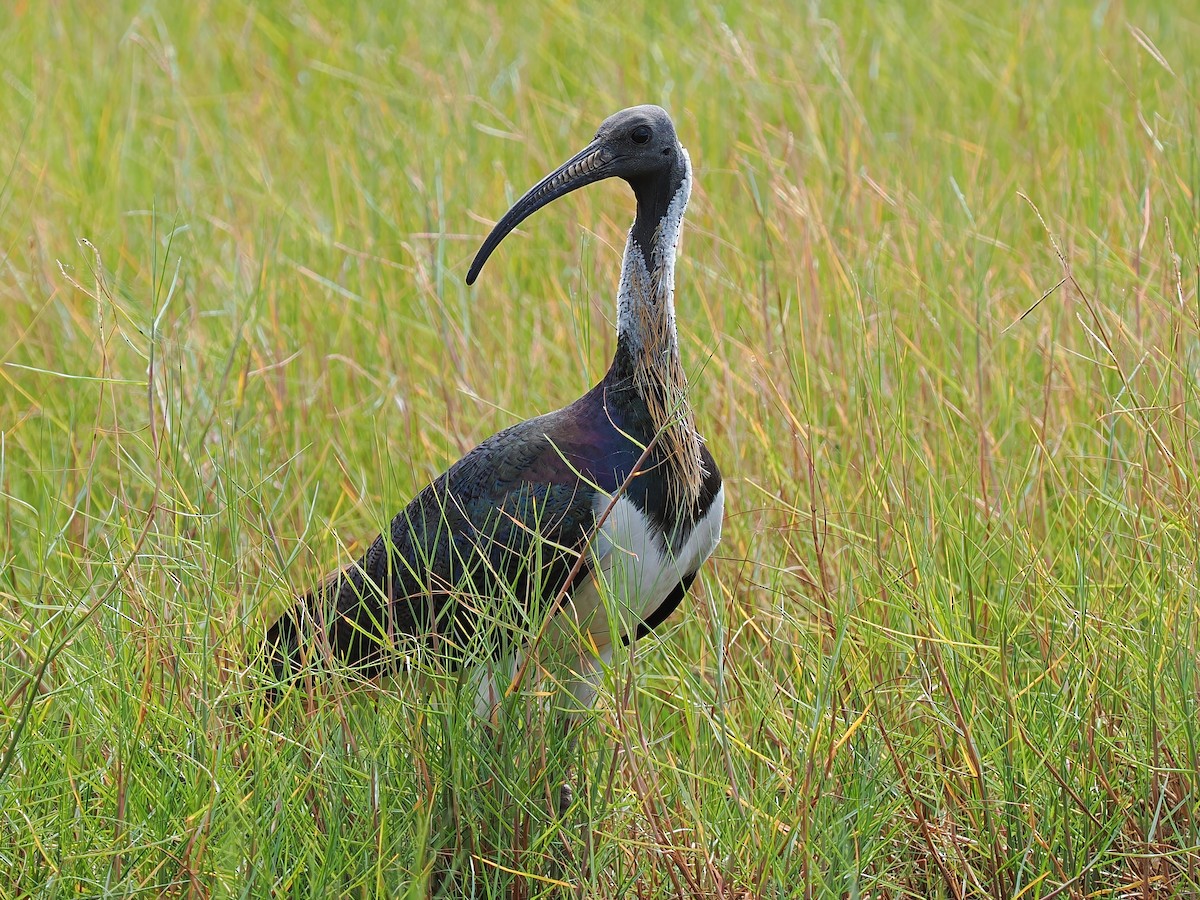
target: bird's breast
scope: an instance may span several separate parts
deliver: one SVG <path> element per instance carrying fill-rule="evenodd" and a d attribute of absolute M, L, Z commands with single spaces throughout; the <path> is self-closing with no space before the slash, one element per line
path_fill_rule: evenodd
<path fill-rule="evenodd" d="M 603 647 L 613 638 L 634 634 L 638 625 L 647 620 L 687 577 L 694 574 L 711 554 L 720 540 L 723 511 L 723 489 L 718 489 L 707 508 L 692 524 L 669 535 L 629 497 L 619 496 L 614 503 L 611 495 L 600 493 L 595 500 L 596 517 L 605 517 L 590 550 L 594 558 L 593 577 L 576 591 L 572 599 L 573 615 L 579 625 L 592 635 L 597 645 Z"/>

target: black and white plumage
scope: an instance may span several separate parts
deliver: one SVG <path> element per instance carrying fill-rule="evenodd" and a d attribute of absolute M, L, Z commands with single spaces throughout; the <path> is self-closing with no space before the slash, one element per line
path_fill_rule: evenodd
<path fill-rule="evenodd" d="M 654 105 L 623 110 L 605 121 L 590 144 L 527 192 L 497 224 L 476 255 L 466 281 L 471 285 L 494 248 L 524 219 L 559 196 L 601 179 L 619 176 L 633 187 L 638 209 L 626 246 L 618 292 L 617 350 L 608 372 L 592 390 L 562 409 L 513 425 L 482 442 L 414 498 L 359 561 L 295 604 L 268 630 L 265 647 L 275 674 L 285 680 L 304 664 L 330 657 L 371 677 L 417 646 L 430 647 L 455 660 L 478 650 L 471 640 L 486 627 L 500 643 L 527 642 L 559 598 L 552 643 L 576 661 L 580 700 L 590 700 L 589 681 L 615 644 L 645 636 L 675 609 L 719 540 L 723 507 L 721 474 L 694 425 L 678 348 L 673 300 L 676 251 L 692 181 L 690 162 L 667 112 Z M 485 711 L 504 689 L 479 665 L 480 708 Z M 519 655 L 526 647 L 497 648 Z"/>

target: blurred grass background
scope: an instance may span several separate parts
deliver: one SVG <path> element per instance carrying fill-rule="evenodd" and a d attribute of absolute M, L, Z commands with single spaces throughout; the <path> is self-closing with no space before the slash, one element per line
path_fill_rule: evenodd
<path fill-rule="evenodd" d="M 1200 462 L 1200 154 L 1197 147 L 1200 13 L 1169 3 L 538 3 L 142 3 L 9 3 L 0 16 L 0 896 L 19 896 L 1190 897 L 1200 892 Z M 615 285 L 633 202 L 617 182 L 576 193 L 530 220 L 469 291 L 461 279 L 486 229 L 528 185 L 585 143 L 606 114 L 640 101 L 667 106 L 697 169 L 675 299 L 698 422 L 727 478 L 725 539 L 680 615 L 617 667 L 578 749 L 516 715 L 494 734 L 479 727 L 455 689 L 359 691 L 335 681 L 267 716 L 244 654 L 287 598 L 354 555 L 426 481 L 496 428 L 570 402 L 603 374 L 614 347 Z M 559 817 L 547 788 L 571 770 L 576 806 Z"/>

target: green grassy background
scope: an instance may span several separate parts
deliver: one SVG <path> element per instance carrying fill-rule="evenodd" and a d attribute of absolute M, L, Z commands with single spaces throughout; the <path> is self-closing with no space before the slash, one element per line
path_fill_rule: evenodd
<path fill-rule="evenodd" d="M 150 3 L 7 3 L 0 26 L 0 896 L 114 896 L 1051 897 L 1195 897 L 1200 890 L 1200 153 L 1197 146 L 1200 15 L 1177 3 L 543 3 Z M 462 280 L 480 238 L 520 192 L 582 145 L 608 113 L 640 101 L 667 105 L 697 169 L 675 300 L 698 421 L 727 479 L 725 539 L 680 616 L 616 667 L 577 748 L 542 728 L 536 703 L 488 733 L 452 684 L 364 691 L 336 679 L 266 715 L 244 653 L 288 597 L 351 556 L 430 478 L 494 429 L 571 401 L 602 375 L 612 351 L 615 283 L 632 200 L 617 182 L 592 187 L 546 209 L 509 240 L 471 291 Z M 559 817 L 548 797 L 568 769 L 576 780 L 575 806 Z"/>

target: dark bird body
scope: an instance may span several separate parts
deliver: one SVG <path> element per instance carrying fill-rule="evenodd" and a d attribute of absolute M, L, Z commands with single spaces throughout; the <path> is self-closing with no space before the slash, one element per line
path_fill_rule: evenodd
<path fill-rule="evenodd" d="M 538 632 L 547 613 L 566 618 L 555 643 L 568 643 L 579 681 L 586 685 L 615 644 L 641 638 L 674 611 L 719 538 L 723 499 L 719 470 L 695 429 L 678 354 L 673 305 L 675 251 L 691 184 L 690 164 L 667 114 L 657 107 L 635 107 L 605 121 L 592 144 L 529 191 L 497 225 L 477 256 L 467 280 L 472 283 L 491 250 L 523 219 L 551 200 L 583 185 L 616 174 L 633 185 L 639 208 L 625 253 L 618 302 L 618 348 L 608 372 L 590 392 L 562 409 L 514 425 L 483 441 L 414 498 L 358 562 L 294 605 L 268 630 L 266 646 L 276 674 L 284 679 L 305 662 L 331 657 L 371 677 L 417 646 L 428 647 L 453 660 L 479 661 Z M 487 681 L 479 689 L 492 703 L 498 686 Z M 487 649 L 472 642 L 487 634 Z"/>

